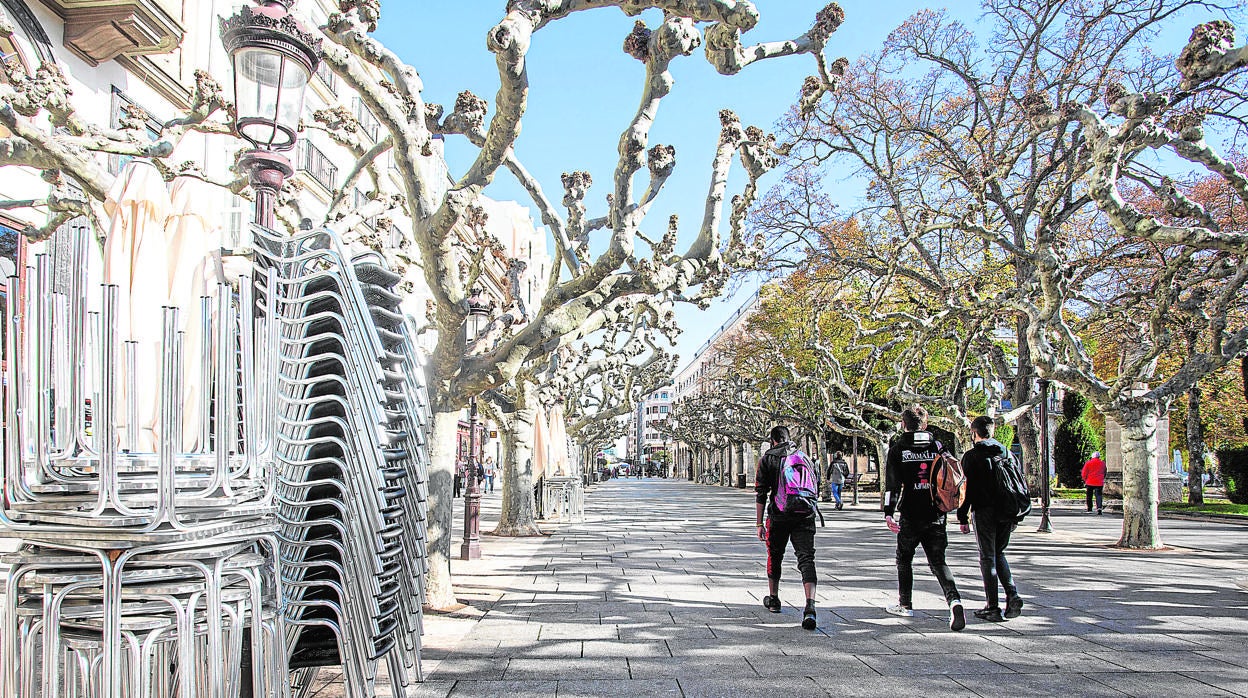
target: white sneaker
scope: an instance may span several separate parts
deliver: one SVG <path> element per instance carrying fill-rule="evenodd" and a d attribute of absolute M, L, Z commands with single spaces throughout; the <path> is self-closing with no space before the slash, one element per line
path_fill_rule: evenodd
<path fill-rule="evenodd" d="M 913 617 L 914 613 L 912 609 L 899 604 L 886 607 L 885 611 L 890 614 L 903 617 Z"/>
<path fill-rule="evenodd" d="M 961 631 L 966 625 L 964 608 L 960 601 L 955 601 L 950 606 L 950 629 L 953 631 Z"/>

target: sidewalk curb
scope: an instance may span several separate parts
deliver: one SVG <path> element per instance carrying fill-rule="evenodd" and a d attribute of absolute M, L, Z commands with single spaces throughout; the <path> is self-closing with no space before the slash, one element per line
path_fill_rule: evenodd
<path fill-rule="evenodd" d="M 1226 523 L 1243 526 L 1248 526 L 1248 517 L 1236 515 L 1209 513 L 1193 513 L 1178 511 L 1159 510 L 1159 518 L 1170 519 L 1180 519 L 1198 521 L 1206 521 Z"/>

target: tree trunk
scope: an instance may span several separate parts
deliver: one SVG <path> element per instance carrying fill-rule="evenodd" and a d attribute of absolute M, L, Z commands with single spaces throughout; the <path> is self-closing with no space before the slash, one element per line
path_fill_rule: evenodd
<path fill-rule="evenodd" d="M 1188 453 L 1188 501 L 1192 504 L 1203 504 L 1203 483 L 1205 446 L 1204 441 L 1204 430 L 1200 412 L 1202 392 L 1198 382 L 1189 390 L 1186 420 L 1186 437 Z"/>
<path fill-rule="evenodd" d="M 1046 464 L 1042 464 L 1041 433 L 1041 427 L 1038 417 L 1032 411 L 1028 411 L 1017 419 L 1015 423 L 1017 437 L 1021 446 L 1023 463 L 1027 464 L 1026 471 L 1029 486 L 1033 493 L 1039 493 L 1043 485 L 1042 479 L 1047 473 Z"/>
<path fill-rule="evenodd" d="M 1041 437 L 1039 420 L 1034 410 L 1028 410 L 1015 421 L 1016 434 L 1022 450 L 1022 458 L 1028 483 L 1033 493 L 1041 492 L 1042 481 L 1040 477 L 1048 477 L 1048 464 L 1041 464 L 1042 451 L 1040 441 Z M 1019 341 L 1017 348 L 1018 353 L 1015 379 L 1006 386 L 1012 406 L 1022 405 L 1033 399 L 1035 392 L 1034 380 L 1036 371 L 1035 363 L 1031 360 L 1031 347 L 1027 341 Z M 1028 337 L 1029 320 L 1024 316 L 1019 316 L 1016 329 L 1018 338 Z M 1020 283 L 1024 283 L 1023 269 L 1018 270 Z M 1004 444 L 1006 449 L 1010 449 L 1010 444 Z"/>
<path fill-rule="evenodd" d="M 1204 429 L 1200 413 L 1202 393 L 1199 381 L 1189 389 L 1186 419 L 1186 442 L 1188 453 L 1188 501 L 1192 504 L 1203 504 L 1203 478 L 1205 445 L 1204 440 Z M 1188 331 L 1187 344 L 1189 355 L 1195 355 L 1199 336 L 1198 332 Z"/>
<path fill-rule="evenodd" d="M 746 446 L 746 442 L 739 442 L 737 446 L 738 450 L 738 456 L 741 469 L 741 474 L 745 476 L 745 479 L 748 489 L 750 477 L 750 470 L 751 464 L 747 462 Z"/>
<path fill-rule="evenodd" d="M 543 535 L 534 518 L 534 508 L 533 445 L 537 412 L 535 390 L 530 382 L 524 381 L 513 413 L 506 429 L 501 432 L 504 454 L 504 476 L 500 520 L 492 535 L 516 537 Z"/>
<path fill-rule="evenodd" d="M 1123 489 L 1124 518 L 1121 537 L 1117 546 L 1136 549 L 1155 549 L 1163 547 L 1158 526 L 1158 504 L 1159 498 L 1157 468 L 1159 455 L 1157 451 L 1157 424 L 1159 416 L 1159 405 L 1154 402 L 1141 402 L 1121 409 L 1112 416 L 1122 427 Z"/>
<path fill-rule="evenodd" d="M 458 439 L 458 426 L 460 410 L 434 411 L 430 451 L 428 494 L 427 550 L 429 567 L 426 576 L 426 604 L 433 609 L 447 609 L 456 606 L 450 568 L 452 531 L 454 526 L 453 515 L 453 477 Z"/>
<path fill-rule="evenodd" d="M 871 441 L 871 444 L 875 448 L 878 467 L 878 481 L 880 494 L 879 503 L 879 509 L 883 509 L 884 496 L 886 492 L 887 474 L 887 458 L 888 444 L 883 440 Z M 866 473 L 866 468 L 862 472 Z"/>

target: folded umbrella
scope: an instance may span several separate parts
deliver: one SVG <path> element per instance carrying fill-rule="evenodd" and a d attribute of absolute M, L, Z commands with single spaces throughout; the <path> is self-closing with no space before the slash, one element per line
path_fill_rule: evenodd
<path fill-rule="evenodd" d="M 104 283 L 118 285 L 117 337 L 136 342 L 135 375 L 123 376 L 119 406 L 133 400 L 137 406 L 138 424 L 127 424 L 129 410 L 123 409 L 115 422 L 125 434 L 121 444 L 134 443 L 139 450 L 150 451 L 155 449 L 159 390 L 160 345 L 163 306 L 168 304 L 168 244 L 164 223 L 170 212 L 171 204 L 164 180 L 152 164 L 136 158 L 125 166 L 105 200 L 105 209 L 109 217 L 104 253 Z M 129 385 L 134 385 L 134 395 L 127 394 Z"/>

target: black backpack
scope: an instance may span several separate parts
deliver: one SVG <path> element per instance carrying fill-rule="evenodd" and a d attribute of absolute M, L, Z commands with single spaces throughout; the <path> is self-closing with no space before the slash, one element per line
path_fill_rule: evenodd
<path fill-rule="evenodd" d="M 996 482 L 996 495 L 993 508 L 998 512 L 1000 520 L 1021 523 L 1031 510 L 1031 498 L 1021 467 L 1008 451 L 998 455 L 991 456 L 988 460 Z"/>

